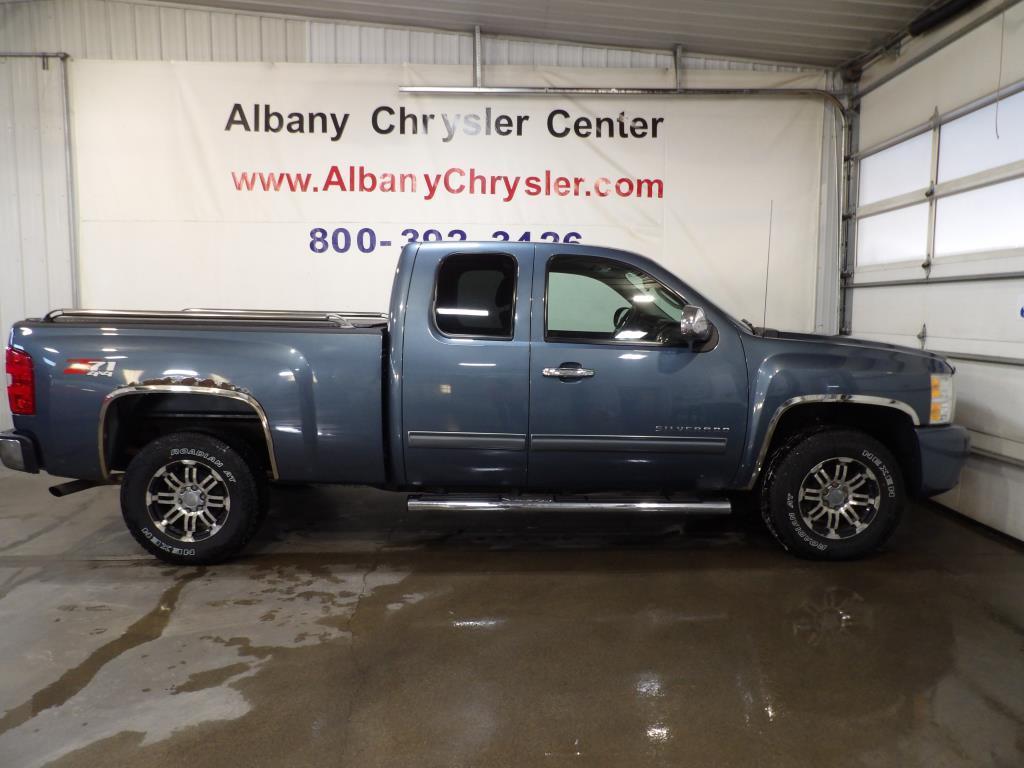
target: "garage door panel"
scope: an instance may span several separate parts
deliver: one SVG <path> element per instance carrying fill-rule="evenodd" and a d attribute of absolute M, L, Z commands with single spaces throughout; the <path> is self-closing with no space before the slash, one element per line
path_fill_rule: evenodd
<path fill-rule="evenodd" d="M 862 336 L 866 334 L 905 337 L 903 341 L 895 342 L 919 346 L 916 336 L 920 331 L 925 315 L 926 297 L 922 291 L 912 286 L 882 288 L 863 288 L 852 292 L 853 310 L 853 336 Z"/>
<path fill-rule="evenodd" d="M 1024 272 L 1024 249 L 1012 249 L 1006 250 L 967 254 L 952 256 L 940 256 L 933 262 L 930 273 L 931 278 L 957 277 L 969 275 L 1017 272 Z M 922 277 L 923 273 L 916 276 Z"/>
<path fill-rule="evenodd" d="M 853 293 L 853 335 L 860 336 L 903 338 L 903 343 L 919 346 L 917 337 L 923 325 L 927 325 L 927 347 L 942 351 L 1024 358 L 1024 279 L 1020 280 L 986 281 L 857 289 Z"/>
<path fill-rule="evenodd" d="M 1001 531 L 1020 540 L 1024 540 L 1024 497 L 1020 494 L 1024 486 L 1024 468 L 980 456 L 972 456 L 962 472 L 960 484 L 948 493 L 936 497 L 936 501 L 952 508 L 984 524 Z"/>
<path fill-rule="evenodd" d="M 997 438 L 1018 443 L 1024 449 L 1024 411 L 1021 407 L 1024 388 L 1024 367 L 968 361 L 954 360 L 957 370 L 956 382 L 957 390 L 956 421 L 972 429 Z"/>
<path fill-rule="evenodd" d="M 1001 351 L 984 353 L 1024 357 L 1024 317 L 1020 314 L 1024 300 L 1024 280 L 941 284 L 916 288 L 926 296 L 924 321 L 928 325 L 929 346 L 959 352 L 975 352 L 978 344 Z M 952 346 L 937 347 L 940 339 Z"/>
<path fill-rule="evenodd" d="M 917 348 L 920 346 L 918 339 L 912 336 L 908 335 L 863 332 L 857 331 L 854 336 L 857 339 L 895 345 L 904 347 Z"/>
<path fill-rule="evenodd" d="M 975 455 L 982 455 L 991 458 L 1004 458 L 1017 464 L 1024 466 L 1024 444 L 1019 441 L 993 435 L 973 429 L 968 429 L 971 440 L 971 452 Z M 1020 497 L 1024 502 L 1024 493 Z"/>
<path fill-rule="evenodd" d="M 899 280 L 912 280 L 921 279 L 924 275 L 924 271 L 921 266 L 923 259 L 915 259 L 911 261 L 903 261 L 890 264 L 869 265 L 865 266 L 858 264 L 856 272 L 856 281 L 861 283 L 876 282 L 887 282 Z"/>
<path fill-rule="evenodd" d="M 941 256 L 935 258 L 927 272 L 922 267 L 924 259 L 905 260 L 886 264 L 858 264 L 856 271 L 856 282 L 860 283 L 931 279 L 979 275 L 1024 272 L 1024 248 L 1009 248 L 1009 249 Z"/>

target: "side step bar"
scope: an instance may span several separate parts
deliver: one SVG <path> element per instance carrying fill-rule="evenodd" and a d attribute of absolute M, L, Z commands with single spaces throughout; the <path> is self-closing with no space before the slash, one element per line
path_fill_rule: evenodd
<path fill-rule="evenodd" d="M 727 515 L 731 513 L 731 502 L 727 499 L 700 499 L 672 500 L 664 497 L 638 498 L 563 497 L 531 495 L 503 497 L 477 497 L 461 495 L 438 495 L 411 495 L 407 501 L 408 510 L 417 512 L 436 511 L 508 512 L 605 512 L 669 513 L 703 515 Z"/>

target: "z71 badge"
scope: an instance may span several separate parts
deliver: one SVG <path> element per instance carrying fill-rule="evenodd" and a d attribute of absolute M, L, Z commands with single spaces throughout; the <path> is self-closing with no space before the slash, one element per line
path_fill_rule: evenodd
<path fill-rule="evenodd" d="M 102 376 L 111 378 L 116 367 L 116 361 L 85 359 L 67 359 L 64 373 L 69 374 L 84 375 L 96 377 Z"/>

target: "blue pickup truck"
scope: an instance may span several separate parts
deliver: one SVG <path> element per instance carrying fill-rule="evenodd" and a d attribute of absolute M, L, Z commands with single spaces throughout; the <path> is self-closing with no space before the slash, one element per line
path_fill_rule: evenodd
<path fill-rule="evenodd" d="M 388 314 L 217 310 L 171 312 L 63 310 L 13 326 L 5 358 L 14 430 L 0 434 L 0 458 L 9 468 L 77 479 L 51 489 L 57 496 L 102 483 L 120 483 L 122 514 L 134 538 L 155 556 L 176 563 L 211 563 L 236 554 L 253 535 L 267 511 L 267 482 L 363 484 L 408 493 L 410 509 L 627 510 L 727 515 L 737 501 L 753 500 L 779 543 L 799 556 L 833 560 L 859 557 L 878 548 L 895 529 L 907 496 L 931 496 L 955 486 L 968 451 L 967 432 L 953 424 L 953 368 L 935 354 L 877 343 L 769 330 L 734 319 L 655 262 L 631 253 L 583 245 L 459 242 L 408 245 L 400 255 Z"/>

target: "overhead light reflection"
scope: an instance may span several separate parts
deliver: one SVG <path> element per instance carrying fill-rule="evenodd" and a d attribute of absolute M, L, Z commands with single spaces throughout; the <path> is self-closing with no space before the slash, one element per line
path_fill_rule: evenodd
<path fill-rule="evenodd" d="M 484 317 L 489 316 L 489 311 L 481 309 L 451 308 L 445 308 L 437 307 L 436 312 L 441 315 L 467 316 Z"/>
<path fill-rule="evenodd" d="M 635 688 L 637 695 L 643 697 L 658 697 L 663 695 L 663 691 L 660 680 L 657 676 L 644 676 L 636 682 Z"/>
<path fill-rule="evenodd" d="M 668 728 L 662 724 L 658 724 L 652 725 L 647 728 L 647 735 L 650 741 L 657 743 L 663 743 L 667 742 L 670 736 L 670 732 Z"/>
<path fill-rule="evenodd" d="M 502 619 L 486 618 L 476 619 L 454 620 L 451 623 L 454 628 L 488 628 L 500 625 L 505 621 Z"/>

